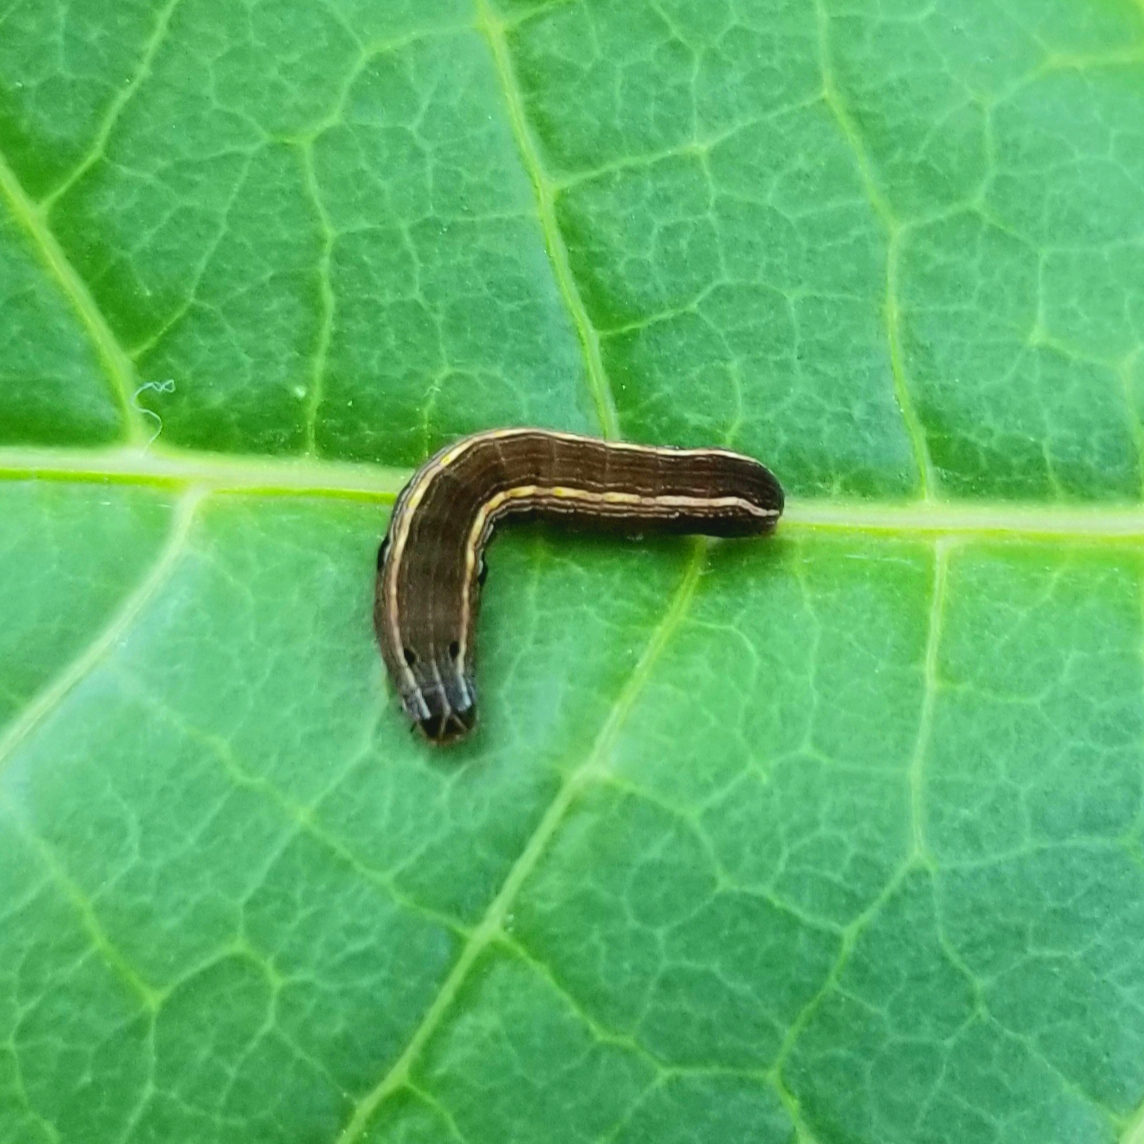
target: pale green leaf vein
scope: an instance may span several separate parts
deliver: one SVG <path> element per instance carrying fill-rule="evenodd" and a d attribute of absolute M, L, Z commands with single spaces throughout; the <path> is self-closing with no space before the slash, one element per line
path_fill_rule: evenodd
<path fill-rule="evenodd" d="M 1121 385 L 1125 403 L 1126 415 L 1132 437 L 1136 447 L 1139 468 L 1141 476 L 1141 492 L 1144 496 L 1144 427 L 1135 402 L 1132 377 L 1138 362 L 1144 359 L 1144 347 L 1138 346 L 1135 351 L 1116 366 L 1116 372 Z"/>
<path fill-rule="evenodd" d="M 106 373 L 113 398 L 119 407 L 128 440 L 134 443 L 145 443 L 152 435 L 133 399 L 136 389 L 136 374 L 131 360 L 111 329 L 85 283 L 71 263 L 52 231 L 44 212 L 31 201 L 4 156 L 0 154 L 0 193 L 7 201 L 13 216 L 28 236 L 63 294 L 80 320 Z"/>
<path fill-rule="evenodd" d="M 558 188 L 545 172 L 526 117 L 523 98 L 515 76 L 506 38 L 506 25 L 496 17 L 485 0 L 476 0 L 476 27 L 488 41 L 522 163 L 534 188 L 539 219 L 557 286 L 577 333 L 585 360 L 588 383 L 603 436 L 614 439 L 620 436 L 614 397 L 601 356 L 598 334 L 588 314 L 572 271 L 565 242 L 557 220 L 555 207 Z"/>
<path fill-rule="evenodd" d="M 787 1107 L 797 1107 L 797 1103 L 783 1080 L 783 1071 L 801 1035 L 826 998 L 837 988 L 844 970 L 860 938 L 896 893 L 910 874 L 917 869 L 916 859 L 911 857 L 896 870 L 864 911 L 843 930 L 838 953 L 820 988 L 792 1020 L 771 1070 L 775 1084 Z"/>
<path fill-rule="evenodd" d="M 549 986 L 570 1007 L 578 1021 L 584 1025 L 598 1043 L 617 1047 L 648 1064 L 658 1075 L 668 1071 L 665 1065 L 632 1035 L 617 1032 L 604 1026 L 584 1006 L 583 1002 L 559 977 L 550 965 L 513 934 L 501 934 L 498 938 L 499 944 L 545 981 Z"/>
<path fill-rule="evenodd" d="M 1144 1144 L 1144 1102 L 1134 1110 L 1128 1120 L 1119 1138 L 1119 1144 Z"/>
<path fill-rule="evenodd" d="M 148 572 L 122 604 L 102 631 L 32 699 L 0 739 L 0 773 L 19 748 L 127 635 L 139 616 L 164 588 L 183 552 L 202 493 L 193 487 L 183 495 L 175 509 L 165 545 Z"/>
<path fill-rule="evenodd" d="M 931 604 L 923 670 L 923 695 L 915 744 L 908 772 L 909 779 L 912 837 L 915 856 L 932 867 L 933 861 L 926 842 L 925 768 L 931 743 L 935 707 L 940 686 L 939 659 L 948 576 L 950 541 L 946 538 L 939 538 L 934 547 L 934 569 Z"/>
<path fill-rule="evenodd" d="M 291 833 L 283 839 L 274 857 L 275 862 L 288 846 L 301 837 L 307 838 L 342 862 L 364 881 L 381 889 L 399 906 L 454 934 L 463 932 L 455 919 L 415 901 L 398 888 L 391 874 L 371 866 L 360 858 L 342 841 L 320 824 L 318 810 L 324 800 L 371 750 L 378 720 L 383 716 L 380 706 L 370 718 L 362 740 L 327 787 L 309 804 L 299 803 L 266 777 L 245 766 L 226 739 L 194 725 L 146 686 L 145 681 L 124 674 L 124 685 L 136 700 L 187 740 L 205 749 L 235 786 L 248 791 L 263 799 L 291 828 Z"/>
<path fill-rule="evenodd" d="M 19 1053 L 13 1050 L 10 1043 L 6 1046 L 10 1063 L 11 1090 L 19 1099 L 28 1118 L 44 1131 L 49 1140 L 56 1144 L 62 1139 L 58 1129 L 44 1114 L 34 1107 L 28 1093 L 24 1077 L 23 1063 Z M 0 17 L 0 27 L 3 23 L 3 17 Z"/>
<path fill-rule="evenodd" d="M 82 928 L 96 953 L 115 976 L 125 984 L 143 1008 L 153 1013 L 158 1009 L 162 998 L 162 993 L 145 980 L 113 942 L 100 922 L 91 898 L 73 879 L 48 843 L 38 836 L 11 805 L 6 793 L 0 793 L 0 805 L 4 806 L 9 821 L 42 862 L 52 883 L 64 896 L 75 912 Z"/>
<path fill-rule="evenodd" d="M 194 269 L 188 276 L 184 299 L 156 328 L 140 341 L 127 347 L 130 357 L 137 362 L 153 350 L 191 311 L 197 300 L 200 289 L 213 261 L 220 250 L 229 231 L 231 214 L 246 185 L 255 151 L 246 153 L 242 168 L 238 173 L 220 213 L 218 225 L 210 241 L 203 246 Z"/>
<path fill-rule="evenodd" d="M 914 455 L 919 474 L 920 490 L 924 500 L 933 496 L 938 486 L 930 455 L 924 427 L 915 408 L 909 388 L 901 344 L 901 320 L 898 285 L 898 269 L 902 226 L 880 188 L 861 134 L 848 109 L 834 78 L 830 40 L 830 19 L 823 0 L 815 0 L 824 100 L 845 141 L 855 157 L 858 173 L 868 200 L 887 235 L 884 315 L 894 393 Z"/>
<path fill-rule="evenodd" d="M 308 456 L 316 456 L 316 428 L 319 411 L 324 395 L 327 364 L 333 329 L 336 301 L 331 279 L 331 266 L 335 237 L 333 224 L 322 198 L 314 163 L 313 143 L 306 143 L 301 149 L 308 192 L 314 204 L 321 231 L 321 246 L 318 267 L 320 318 L 306 407 L 305 430 L 305 449 Z"/>
<path fill-rule="evenodd" d="M 182 0 L 169 0 L 158 13 L 151 33 L 143 47 L 136 70 L 125 82 L 110 103 L 89 150 L 70 175 L 42 201 L 41 208 L 46 214 L 55 202 L 69 190 L 106 153 L 108 141 L 123 112 L 150 75 L 155 58 L 166 39 L 173 16 Z"/>
<path fill-rule="evenodd" d="M 695 591 L 707 553 L 707 543 L 695 542 L 691 561 L 659 625 L 652 634 L 640 658 L 620 692 L 583 762 L 568 773 L 480 921 L 473 929 L 456 962 L 396 1062 L 374 1088 L 359 1100 L 355 1112 L 338 1140 L 338 1144 L 350 1144 L 361 1139 L 377 1109 L 391 1093 L 401 1089 L 430 1038 L 441 1025 L 478 958 L 503 932 L 503 925 L 521 889 L 547 851 L 571 807 L 594 779 L 605 773 L 610 752 L 630 710 L 648 680 L 658 658 L 685 615 Z"/>

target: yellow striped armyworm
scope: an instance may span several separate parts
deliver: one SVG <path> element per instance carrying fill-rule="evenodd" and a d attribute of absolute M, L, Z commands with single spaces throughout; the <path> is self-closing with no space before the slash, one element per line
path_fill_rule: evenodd
<path fill-rule="evenodd" d="M 785 502 L 780 484 L 767 468 L 752 458 L 725 450 L 643 446 L 537 429 L 499 429 L 472 434 L 439 451 L 418 469 L 397 499 L 379 555 L 373 618 L 382 656 L 406 712 L 432 743 L 448 743 L 464 737 L 475 725 L 474 636 L 484 568 L 483 551 L 497 522 L 509 515 L 559 520 L 632 534 L 651 531 L 731 536 L 761 535 L 774 529 Z"/>

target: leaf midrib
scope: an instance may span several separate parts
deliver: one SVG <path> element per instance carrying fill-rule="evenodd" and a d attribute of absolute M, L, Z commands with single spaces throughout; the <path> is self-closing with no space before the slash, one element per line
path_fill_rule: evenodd
<path fill-rule="evenodd" d="M 196 489 L 209 493 L 240 493 L 269 496 L 310 496 L 391 504 L 412 474 L 412 469 L 342 461 L 215 454 L 128 447 L 103 449 L 0 447 L 0 481 L 41 479 L 77 483 L 106 483 L 177 490 Z M 1144 505 L 1119 503 L 1077 504 L 1013 502 L 991 499 L 964 501 L 926 499 L 897 500 L 790 497 L 780 528 L 856 531 L 888 535 L 969 535 L 1099 541 L 1136 541 L 1144 539 Z"/>

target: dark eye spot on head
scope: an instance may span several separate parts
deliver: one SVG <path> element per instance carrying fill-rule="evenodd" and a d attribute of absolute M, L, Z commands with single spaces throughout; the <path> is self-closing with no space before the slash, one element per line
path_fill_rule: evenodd
<path fill-rule="evenodd" d="M 458 640 L 453 640 L 449 646 L 449 654 L 451 659 L 456 660 L 460 654 L 460 646 Z"/>
<path fill-rule="evenodd" d="M 416 663 L 417 659 L 416 655 L 410 648 L 403 648 L 403 656 L 407 665 L 412 668 Z"/>
<path fill-rule="evenodd" d="M 377 568 L 379 572 L 382 569 L 388 548 L 389 542 L 388 534 L 381 543 L 378 550 L 377 559 Z"/>

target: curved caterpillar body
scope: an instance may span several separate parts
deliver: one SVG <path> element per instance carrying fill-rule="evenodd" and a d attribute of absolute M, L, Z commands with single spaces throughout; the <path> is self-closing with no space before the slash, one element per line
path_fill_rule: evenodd
<path fill-rule="evenodd" d="M 373 618 L 381 653 L 406 712 L 432 742 L 445 743 L 461 738 L 475 726 L 474 635 L 484 569 L 483 550 L 497 522 L 508 515 L 528 515 L 632 533 L 655 531 L 730 536 L 760 535 L 773 529 L 784 506 L 783 490 L 769 470 L 754 459 L 725 450 L 640 446 L 536 429 L 504 429 L 475 433 L 441 450 L 419 468 L 397 499 L 379 555 Z"/>

